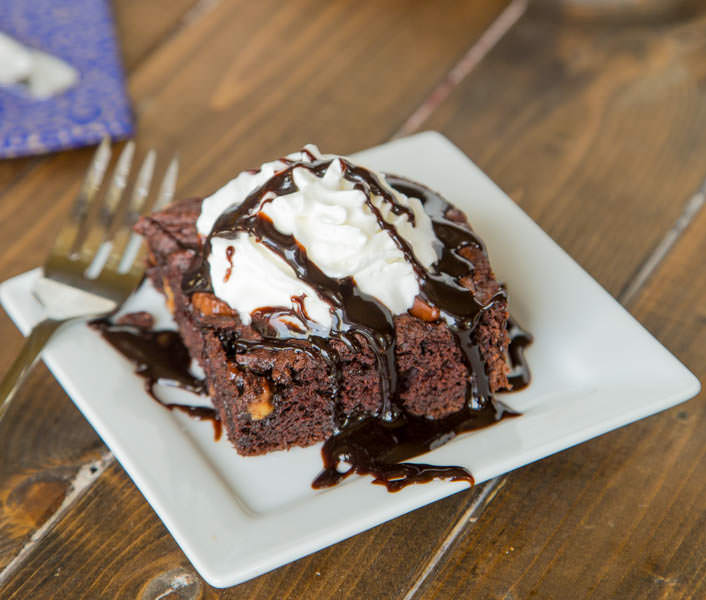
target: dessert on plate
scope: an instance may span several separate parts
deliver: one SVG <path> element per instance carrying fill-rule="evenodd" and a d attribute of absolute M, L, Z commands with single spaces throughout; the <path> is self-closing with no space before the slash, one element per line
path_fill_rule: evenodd
<path fill-rule="evenodd" d="M 491 412 L 493 393 L 511 388 L 509 374 L 507 297 L 490 266 L 484 246 L 461 213 L 438 194 L 416 182 L 364 168 L 343 157 L 323 154 L 311 145 L 301 151 L 244 172 L 209 197 L 184 200 L 140 220 L 135 229 L 145 237 L 149 248 L 147 275 L 165 297 L 189 353 L 204 369 L 206 386 L 229 439 L 240 454 L 253 455 L 327 440 L 371 422 L 394 428 L 401 422 L 459 431 L 458 424 Z M 340 451 L 336 462 L 352 461 L 350 448 Z"/>

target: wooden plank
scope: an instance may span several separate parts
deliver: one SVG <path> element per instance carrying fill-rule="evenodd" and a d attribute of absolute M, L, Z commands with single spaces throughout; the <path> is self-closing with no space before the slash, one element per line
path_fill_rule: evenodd
<path fill-rule="evenodd" d="M 704 140 L 693 134 L 706 125 L 706 99 L 702 85 L 703 71 L 696 57 L 703 51 L 704 16 L 666 24 L 596 28 L 569 22 L 558 23 L 539 11 L 531 12 L 432 118 L 432 126 L 445 130 L 558 241 L 614 294 L 625 288 L 625 274 L 633 272 L 664 233 L 665 215 L 673 222 L 706 172 Z M 578 595 L 621 598 L 670 597 L 704 597 L 704 537 L 706 464 L 703 460 L 706 418 L 702 395 L 691 402 L 515 472 L 478 523 L 470 527 L 417 597 L 563 598 Z M 640 296 L 632 312 L 703 379 L 706 350 L 704 341 L 706 291 L 702 274 L 706 235 L 706 216 L 703 212 Z"/>
<path fill-rule="evenodd" d="M 384 141 L 434 85 L 505 4 L 505 0 L 492 0 L 477 6 L 449 3 L 433 9 L 420 2 L 412 12 L 405 1 L 390 2 L 373 10 L 373 4 L 337 3 L 330 7 L 304 0 L 284 6 L 274 2 L 253 3 L 244 1 L 220 4 L 174 36 L 165 48 L 156 50 L 129 80 L 139 122 L 138 142 L 142 151 L 155 144 L 163 158 L 177 148 L 182 149 L 182 193 L 211 191 L 239 169 L 294 149 L 307 141 L 317 141 L 326 150 L 350 150 Z M 51 242 L 52 235 L 75 193 L 90 155 L 88 150 L 58 155 L 37 166 L 30 176 L 10 185 L 0 206 L 0 239 L 13 240 L 0 259 L 0 274 L 6 276 L 40 264 Z M 130 493 L 120 508 L 122 523 L 129 523 L 136 507 L 150 516 L 161 537 L 164 531 L 135 489 L 121 476 Z M 19 400 L 30 414 L 37 414 L 45 399 L 23 396 Z M 445 521 L 437 527 L 440 535 L 456 518 L 456 508 L 441 514 Z M 165 554 L 177 563 L 184 560 L 169 537 L 170 551 Z M 20 427 L 19 416 L 7 415 L 5 427 Z M 112 492 L 108 483 L 94 494 L 99 499 Z M 424 559 L 422 553 L 407 567 L 412 573 Z M 9 343 L 3 356 L 9 362 L 14 350 Z M 36 201 L 39 196 L 53 199 L 50 205 Z M 51 595 L 53 579 L 48 577 L 46 593 Z M 30 573 L 23 569 L 16 574 L 28 579 Z M 287 51 L 283 53 L 281 39 L 287 39 Z M 59 411 L 64 396 L 57 392 Z M 133 538 L 122 530 L 122 541 Z M 8 332 L 12 327 L 5 321 L 2 325 Z"/>
<path fill-rule="evenodd" d="M 436 112 L 425 126 L 445 132 L 559 243 L 611 292 L 617 295 L 626 283 L 625 273 L 634 273 L 646 254 L 655 247 L 668 224 L 679 216 L 684 200 L 699 187 L 706 173 L 706 136 L 700 135 L 706 123 L 706 90 L 702 84 L 706 67 L 704 60 L 706 20 L 703 13 L 691 20 L 639 25 L 588 24 L 559 18 L 558 11 L 540 10 L 542 3 L 534 7 Z M 610 257 L 612 269 L 602 270 L 606 257 Z"/>
<path fill-rule="evenodd" d="M 74 483 L 74 478 L 81 465 L 95 460 L 106 450 L 99 438 L 49 374 L 44 366 L 40 364 L 25 386 L 17 401 L 0 425 L 0 558 L 0 570 L 9 563 L 33 532 L 46 521 L 61 504 Z M 90 159 L 92 150 L 82 149 L 51 157 L 33 157 L 0 161 L 0 217 L 3 221 L 2 256 L 18 253 L 20 269 L 0 268 L 0 280 L 41 263 L 52 236 L 43 237 L 38 241 L 32 237 L 32 222 L 13 218 L 24 203 L 30 203 L 33 217 L 39 219 L 48 212 L 55 219 L 52 184 L 64 185 L 74 192 Z M 127 71 L 132 70 L 148 52 L 182 17 L 184 13 L 197 0 L 149 3 L 120 0 L 114 4 L 120 35 L 129 42 L 126 63 Z M 0 321 L 0 373 L 4 373 L 19 350 L 22 337 L 9 320 L 3 317 Z M 146 28 L 139 25 L 149 16 L 145 4 L 150 4 L 150 10 L 159 10 L 162 19 Z M 35 182 L 26 196 L 16 195 L 15 188 L 27 181 Z M 54 165 L 51 178 L 35 177 L 35 170 L 41 174 L 46 163 Z M 24 253 L 27 247 L 37 252 Z"/>
<path fill-rule="evenodd" d="M 61 390 L 42 364 L 30 377 L 21 397 L 0 425 L 0 530 L 0 569 L 10 562 L 34 531 L 56 511 L 71 488 L 74 477 L 82 464 L 99 458 L 106 448 L 71 402 L 63 398 Z"/>
<path fill-rule="evenodd" d="M 462 597 L 539 598 L 593 597 L 600 598 L 706 598 L 706 394 L 681 405 L 515 472 L 479 522 L 469 529 L 428 584 L 420 598 Z M 703 276 L 706 251 L 706 210 L 702 212 L 640 295 L 632 312 L 704 382 L 706 378 L 706 280 Z"/>
<path fill-rule="evenodd" d="M 305 587 L 315 597 L 333 596 L 349 590 L 356 580 L 371 586 L 380 583 L 375 589 L 383 598 L 386 593 L 394 596 L 399 588 L 389 587 L 391 579 L 381 576 L 375 561 L 369 561 L 371 552 L 375 552 L 373 558 L 388 554 L 386 545 L 380 554 L 371 550 L 370 539 L 365 534 L 347 542 L 345 554 L 337 554 L 338 546 L 325 552 L 325 563 L 333 579 L 326 579 L 326 586 L 319 587 L 308 582 L 309 578 L 322 577 L 311 573 L 311 564 L 318 564 L 319 554 L 313 557 L 223 593 L 224 597 L 258 594 L 264 597 L 292 594 L 292 580 Z M 194 585 L 203 585 L 188 568 L 183 557 L 168 537 L 157 553 L 164 558 L 154 563 L 154 570 L 148 567 L 153 556 L 148 549 L 132 541 L 127 528 L 120 528 L 121 535 L 111 537 L 111 544 L 120 544 L 115 548 L 121 557 L 116 565 L 121 565 L 120 572 L 129 572 L 134 569 L 140 569 L 141 582 L 174 581 L 169 574 L 184 573 L 178 569 L 185 569 Z M 592 257 L 592 252 L 600 252 L 603 260 L 597 262 L 593 272 L 602 282 L 613 281 L 612 287 L 615 292 L 627 281 L 632 270 L 640 263 L 648 246 L 639 244 L 621 249 L 629 260 L 619 261 L 617 265 L 611 263 L 613 247 L 596 244 L 578 243 L 574 253 L 582 262 Z M 52 544 L 53 555 L 64 557 L 74 557 L 77 549 L 90 543 L 91 528 L 100 515 L 99 511 L 82 505 L 82 509 L 76 511 L 61 521 L 51 538 L 57 537 L 57 542 L 46 542 Z M 48 555 L 42 554 L 43 559 L 35 562 L 34 557 L 13 580 L 14 590 L 38 594 L 42 592 L 46 594 L 58 584 L 52 579 L 49 586 L 48 569 L 44 569 L 42 560 L 48 559 Z M 414 577 L 409 575 L 418 573 L 432 549 L 438 545 L 439 535 L 434 535 L 429 541 L 419 535 L 414 545 L 399 544 L 394 547 L 399 553 L 395 557 L 399 564 L 407 566 L 410 560 L 416 569 L 402 571 L 410 584 Z M 415 527 L 428 527 L 428 523 L 436 523 L 438 533 L 448 531 L 448 525 L 459 513 L 454 503 L 466 500 L 456 497 L 413 514 Z M 66 558 L 63 563 L 73 574 L 77 569 L 81 572 L 71 579 L 66 588 L 59 589 L 85 590 L 92 570 L 105 566 L 105 561 L 98 552 L 90 556 L 81 554 L 80 560 Z M 486 139 L 481 141 L 481 147 L 495 144 L 498 136 L 502 137 L 499 150 L 494 160 L 503 161 L 507 150 L 511 150 L 516 142 L 517 131 L 513 128 L 506 131 L 499 129 L 486 130 Z M 121 495 L 120 512 L 115 521 L 128 523 L 134 512 L 146 510 L 142 500 L 134 489 L 124 483 L 132 492 Z M 617 204 L 611 217 L 623 223 L 630 223 L 639 209 L 635 203 Z M 115 489 L 102 481 L 85 498 L 86 502 L 95 501 L 98 507 L 102 501 L 108 502 Z M 577 234 L 575 224 L 568 219 L 555 225 L 552 233 L 565 241 L 574 239 Z M 492 111 L 492 106 L 487 103 L 471 106 L 466 114 L 465 120 L 482 122 Z M 206 181 L 215 176 L 211 173 L 186 173 L 185 188 L 196 190 Z M 525 194 L 521 199 L 527 209 L 537 214 L 544 200 L 542 194 Z M 567 214 L 572 206 L 575 211 L 583 207 L 586 197 L 579 194 L 566 199 L 563 209 Z M 676 214 L 667 210 L 657 219 L 658 223 L 652 226 L 656 230 L 664 232 Z M 379 528 L 381 539 L 395 536 L 400 519 Z M 525 172 L 527 182 L 534 183 L 547 176 L 539 169 L 528 168 Z M 519 93 L 530 100 L 537 89 L 533 86 L 524 85 L 522 78 L 518 83 Z M 357 565 L 350 577 L 341 584 L 339 576 L 351 569 L 351 565 Z M 163 532 L 153 516 L 153 524 L 148 527 L 149 531 Z M 167 59 L 159 56 L 155 58 L 155 64 L 162 66 L 166 65 Z M 188 39 L 188 48 L 196 47 L 197 41 Z M 452 132 L 459 122 L 448 125 L 447 131 Z M 611 197 L 604 201 L 603 207 L 610 206 Z M 360 588 L 373 595 L 371 587 Z M 218 163 L 215 168 L 230 171 Z M 594 235 L 591 230 L 578 235 Z M 229 147 L 232 152 L 240 152 L 239 148 Z M 386 576 L 399 572 L 386 570 Z M 227 159 L 235 161 L 230 154 L 226 153 Z M 492 85 L 492 81 L 485 80 L 484 85 Z M 526 156 L 515 156 L 518 162 Z M 492 161 L 488 160 L 486 167 L 492 167 Z M 263 139 L 272 134 L 264 132 Z M 469 81 L 477 80 L 477 73 Z M 187 114 L 186 119 L 197 119 Z M 160 538 L 161 534 L 148 534 Z M 28 574 L 32 571 L 36 572 L 33 577 Z M 334 150 L 349 150 L 338 147 Z M 505 188 L 511 189 L 501 180 Z M 200 110 L 200 104 L 194 110 Z M 685 188 L 690 182 L 684 182 Z"/>
<path fill-rule="evenodd" d="M 412 552 L 399 551 L 413 541 L 417 552 L 428 545 L 421 540 L 437 541 L 458 515 L 459 503 L 449 499 L 396 520 L 394 528 L 382 526 L 298 561 L 258 579 L 222 592 L 209 587 L 195 573 L 173 540 L 118 465 L 114 464 L 106 472 L 92 491 L 82 497 L 71 514 L 53 530 L 16 576 L 3 589 L 3 598 L 43 597 L 69 595 L 73 598 L 138 598 L 148 589 L 155 591 L 153 598 L 185 578 L 210 598 L 311 598 L 328 597 L 393 598 L 402 596 L 409 580 L 414 576 L 418 561 L 410 560 Z M 373 572 L 377 577 L 361 576 Z M 202 597 L 195 593 L 186 597 Z M 442 515 L 441 522 L 433 517 Z"/>
<path fill-rule="evenodd" d="M 145 57 L 181 26 L 186 15 L 198 5 L 200 0 L 152 0 L 148 3 L 141 0 L 116 0 L 112 4 L 117 33 L 120 44 L 123 63 L 127 71 L 131 71 L 143 61 Z"/>
<path fill-rule="evenodd" d="M 0 195 L 7 188 L 28 172 L 39 159 L 34 157 L 23 158 L 0 160 Z"/>
<path fill-rule="evenodd" d="M 131 84 L 141 122 L 140 139 L 170 151 L 177 145 L 184 164 L 180 185 L 184 194 L 200 194 L 213 189 L 241 170 L 311 142 L 330 152 L 349 152 L 386 141 L 504 6 L 504 0 L 462 5 L 448 1 L 438 4 L 416 3 L 412 11 L 407 2 L 396 0 L 381 7 L 376 3 L 331 3 L 324 5 L 314 0 L 300 0 L 283 6 L 274 0 L 255 3 L 235 2 L 221 5 L 142 68 Z M 209 36 L 208 48 L 203 48 L 203 35 Z M 287 39 L 285 52 L 279 40 Z"/>
<path fill-rule="evenodd" d="M 142 151 L 154 146 L 165 160 L 178 148 L 181 160 L 180 189 L 183 195 L 208 193 L 239 171 L 313 141 L 327 151 L 351 152 L 386 140 L 504 5 L 506 0 L 490 0 L 478 6 L 447 4 L 432 6 L 420 2 L 412 11 L 403 0 L 386 3 L 383 11 L 374 4 L 333 3 L 325 7 L 313 0 L 288 3 L 280 11 L 275 0 L 256 3 L 242 1 L 219 4 L 148 59 L 129 80 L 139 124 L 138 140 Z M 0 221 L 0 239 L 17 240 L 0 258 L 0 273 L 16 273 L 40 263 L 50 244 L 57 220 L 63 216 L 79 184 L 87 156 L 60 155 L 49 160 L 5 192 L 0 216 L 12 214 L 12 219 Z M 39 194 L 52 197 L 51 207 L 30 200 Z M 280 40 L 287 37 L 287 52 L 268 40 Z"/>

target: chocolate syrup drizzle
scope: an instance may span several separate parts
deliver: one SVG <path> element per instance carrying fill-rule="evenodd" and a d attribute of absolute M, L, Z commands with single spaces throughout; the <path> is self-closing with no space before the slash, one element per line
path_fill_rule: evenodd
<path fill-rule="evenodd" d="M 165 403 L 155 394 L 154 387 L 157 383 L 178 387 L 197 394 L 206 394 L 204 382 L 190 374 L 191 358 L 178 332 L 166 330 L 151 331 L 134 327 L 114 324 L 108 317 L 92 321 L 90 325 L 97 329 L 108 343 L 136 365 L 135 372 L 143 378 L 147 393 L 157 402 L 168 409 L 180 411 L 200 420 L 208 420 L 212 422 L 214 430 L 214 439 L 219 440 L 222 433 L 222 426 L 218 413 L 210 407 L 185 405 L 174 403 Z"/>
<path fill-rule="evenodd" d="M 440 419 L 430 419 L 403 413 L 391 422 L 380 419 L 368 418 L 346 427 L 326 441 L 322 449 L 324 468 L 311 485 L 316 489 L 335 485 L 353 473 L 374 475 L 373 483 L 385 485 L 390 492 L 395 492 L 412 483 L 425 483 L 434 479 L 444 479 L 454 481 L 467 481 L 473 486 L 473 477 L 465 468 L 456 466 L 439 466 L 417 463 L 406 463 L 402 461 L 427 452 L 446 443 L 461 433 L 483 428 L 495 423 L 503 417 L 518 416 L 497 401 L 493 401 L 475 410 L 467 404 L 462 410 Z M 344 463 L 350 464 L 350 468 L 343 468 Z"/>
<path fill-rule="evenodd" d="M 183 287 L 185 292 L 212 291 L 208 276 L 208 256 L 213 236 L 232 240 L 241 232 L 248 233 L 287 262 L 299 278 L 313 288 L 321 298 L 331 306 L 334 324 L 331 334 L 353 348 L 358 346 L 355 334 L 362 336 L 373 349 L 381 375 L 380 388 L 383 404 L 379 417 L 392 421 L 401 413 L 397 398 L 394 316 L 386 306 L 375 298 L 362 292 L 351 277 L 330 278 L 308 259 L 306 251 L 293 236 L 281 233 L 260 209 L 269 199 L 298 191 L 293 179 L 293 169 L 304 168 L 321 178 L 333 160 L 317 160 L 311 163 L 293 162 L 253 192 L 239 205 L 225 211 L 216 222 L 195 267 L 184 278 Z M 381 228 L 386 231 L 414 270 L 420 285 L 420 298 L 427 304 L 439 309 L 441 317 L 455 334 L 472 377 L 468 400 L 479 405 L 490 399 L 490 392 L 478 346 L 472 341 L 472 335 L 481 315 L 500 297 L 506 297 L 503 289 L 485 304 L 479 303 L 459 281 L 473 271 L 473 264 L 459 253 L 463 247 L 473 246 L 485 252 L 481 242 L 468 228 L 445 217 L 450 207 L 439 195 L 420 185 L 397 177 L 387 177 L 389 184 L 423 201 L 438 240 L 437 251 L 438 259 L 431 271 L 420 264 L 406 240 L 386 221 L 372 201 L 373 196 L 381 196 L 395 214 L 404 214 L 412 221 L 415 213 L 409 208 L 397 203 L 393 194 L 372 172 L 341 159 L 344 178 L 365 194 L 367 205 Z M 327 337 L 311 336 L 310 340 L 321 356 L 330 357 L 333 362 L 327 360 L 334 382 L 338 360 L 327 342 L 321 347 Z M 291 346 L 286 338 L 278 338 L 275 344 L 266 331 L 260 331 L 264 339 L 257 342 L 242 342 L 243 347 L 247 346 L 274 350 Z"/>
<path fill-rule="evenodd" d="M 353 473 L 374 475 L 373 483 L 385 485 L 389 491 L 395 492 L 412 483 L 423 483 L 436 479 L 473 482 L 473 476 L 462 467 L 399 462 L 425 453 L 446 443 L 461 433 L 483 428 L 496 423 L 499 419 L 518 415 L 496 400 L 477 409 L 468 405 L 458 412 L 441 419 L 432 420 L 402 412 L 396 420 L 390 422 L 370 417 L 357 421 L 353 420 L 325 442 L 322 451 L 324 468 L 311 485 L 316 488 L 333 486 Z M 222 429 L 218 414 L 213 408 L 164 403 L 154 393 L 154 385 L 159 382 L 177 386 L 196 393 L 204 393 L 204 382 L 193 377 L 189 370 L 189 355 L 179 335 L 173 331 L 153 331 L 116 325 L 106 318 L 91 323 L 113 347 L 136 364 L 136 373 L 145 379 L 145 388 L 154 400 L 171 410 L 179 410 L 195 418 L 212 421 L 215 441 L 220 440 Z M 531 376 L 522 350 L 531 342 L 531 336 L 510 319 L 507 326 L 511 341 L 508 350 L 510 367 L 518 379 L 510 378 L 514 392 L 528 383 Z M 350 464 L 351 468 L 341 471 L 338 466 L 343 462 Z M 302 339 L 302 352 L 309 347 Z"/>
<path fill-rule="evenodd" d="M 512 387 L 512 391 L 518 391 L 526 388 L 529 384 L 531 379 L 531 375 L 528 363 L 524 354 L 525 348 L 532 344 L 533 336 L 525 330 L 510 316 L 507 323 L 507 328 L 510 341 L 507 352 L 508 354 L 508 363 L 511 369 L 508 380 Z"/>
<path fill-rule="evenodd" d="M 324 468 L 311 485 L 316 489 L 335 485 L 353 473 L 374 475 L 373 483 L 383 485 L 391 492 L 396 492 L 413 483 L 425 483 L 434 479 L 475 482 L 472 476 L 464 467 L 452 466 L 438 466 L 416 463 L 405 463 L 401 461 L 426 453 L 448 442 L 459 434 L 487 427 L 506 417 L 520 416 L 492 396 L 489 401 L 479 406 L 467 402 L 462 410 L 440 419 L 430 419 L 402 412 L 392 423 L 371 417 L 344 427 L 325 442 L 322 449 Z M 512 391 L 518 391 L 530 383 L 530 372 L 522 350 L 531 343 L 532 335 L 522 330 L 511 317 L 508 321 L 508 332 L 510 339 L 508 350 L 508 362 L 515 377 L 509 379 L 513 386 Z M 346 462 L 350 468 L 343 467 Z"/>
<path fill-rule="evenodd" d="M 466 408 L 444 419 L 434 420 L 416 417 L 407 413 L 399 401 L 395 348 L 394 316 L 384 304 L 359 289 L 351 277 L 331 278 L 308 259 L 306 251 L 293 236 L 280 233 L 260 208 L 274 198 L 298 191 L 292 175 L 295 168 L 303 168 L 321 178 L 333 160 L 320 160 L 307 152 L 311 163 L 285 160 L 287 167 L 249 194 L 241 204 L 225 211 L 217 220 L 204 246 L 204 250 L 183 280 L 183 292 L 212 291 L 207 260 L 213 237 L 235 239 L 240 232 L 247 233 L 285 260 L 299 279 L 307 283 L 331 308 L 334 324 L 330 333 L 320 336 L 299 303 L 300 310 L 266 306 L 253 313 L 253 326 L 263 338 L 257 341 L 228 337 L 221 338 L 228 351 L 240 353 L 255 349 L 301 351 L 321 356 L 329 368 L 332 398 L 336 399 L 341 378 L 340 360 L 329 338 L 339 339 L 353 349 L 359 348 L 358 335 L 366 340 L 375 354 L 379 371 L 382 407 L 378 415 L 357 422 L 337 411 L 337 431 L 323 446 L 324 469 L 314 482 L 314 488 L 333 485 L 353 472 L 374 474 L 376 481 L 395 491 L 413 482 L 424 482 L 436 478 L 473 481 L 472 476 L 462 467 L 435 467 L 397 462 L 435 448 L 461 432 L 486 426 L 511 413 L 493 399 L 479 346 L 472 337 L 483 313 L 506 296 L 503 288 L 483 304 L 461 282 L 474 271 L 474 264 L 460 253 L 469 246 L 486 253 L 484 246 L 469 228 L 447 217 L 452 208 L 442 197 L 424 186 L 396 176 L 386 176 L 387 184 L 408 196 L 419 198 L 431 220 L 436 239 L 437 260 L 430 270 L 420 264 L 408 243 L 382 215 L 372 201 L 374 196 L 382 197 L 395 215 L 405 215 L 414 226 L 414 213 L 410 208 L 397 203 L 395 197 L 374 173 L 340 158 L 344 177 L 365 194 L 367 205 L 382 230 L 386 231 L 415 272 L 420 288 L 419 299 L 436 310 L 455 336 L 470 373 Z M 532 338 L 517 333 L 509 357 L 521 365 L 513 383 L 527 385 L 529 373 L 521 350 Z M 272 331 L 272 322 L 288 314 L 295 316 L 313 332 L 304 339 L 297 337 L 299 328 Z M 340 465 L 346 461 L 352 466 L 341 474 Z"/>

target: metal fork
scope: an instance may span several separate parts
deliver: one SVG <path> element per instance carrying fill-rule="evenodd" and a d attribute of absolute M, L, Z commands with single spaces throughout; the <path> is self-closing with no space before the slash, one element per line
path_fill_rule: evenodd
<path fill-rule="evenodd" d="M 48 341 L 62 326 L 79 318 L 95 317 L 107 314 L 126 299 L 135 289 L 142 279 L 144 250 L 140 236 L 132 232 L 132 227 L 139 216 L 165 207 L 173 198 L 178 170 L 178 162 L 176 156 L 169 164 L 157 195 L 150 200 L 149 189 L 156 160 L 156 151 L 150 150 L 144 159 L 129 198 L 124 194 L 134 152 L 134 142 L 126 144 L 116 164 L 111 183 L 100 202 L 97 198 L 111 155 L 110 142 L 106 136 L 98 147 L 67 221 L 61 230 L 43 267 L 44 277 L 38 280 L 34 293 L 47 310 L 47 318 L 34 327 L 19 354 L 0 384 L 0 421 L 5 414 L 15 394 L 36 362 Z"/>

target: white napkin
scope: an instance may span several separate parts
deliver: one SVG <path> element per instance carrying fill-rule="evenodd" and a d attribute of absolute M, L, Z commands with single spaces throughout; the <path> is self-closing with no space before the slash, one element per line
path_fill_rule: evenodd
<path fill-rule="evenodd" d="M 73 67 L 61 59 L 35 49 L 25 46 L 6 34 L 0 32 L 0 85 L 21 85 L 29 95 L 37 99 L 45 99 L 58 94 L 74 86 L 79 81 L 79 72 Z"/>

